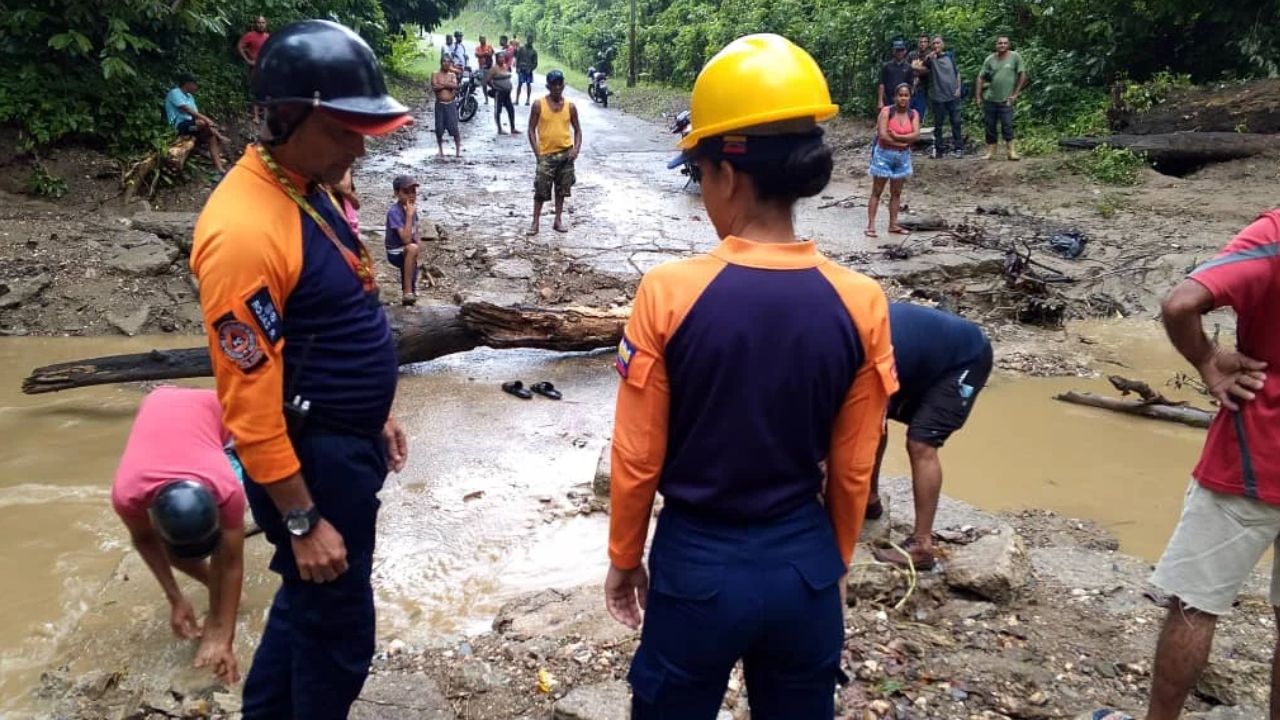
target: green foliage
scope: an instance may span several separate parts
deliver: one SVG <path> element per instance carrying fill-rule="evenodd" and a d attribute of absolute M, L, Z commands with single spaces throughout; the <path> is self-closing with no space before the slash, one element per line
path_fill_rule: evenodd
<path fill-rule="evenodd" d="M 1188 74 L 1177 74 L 1166 71 L 1161 71 L 1153 75 L 1147 82 L 1126 84 L 1121 95 L 1121 101 L 1124 107 L 1135 112 L 1144 112 L 1161 103 L 1174 91 L 1192 87 L 1192 77 Z"/>
<path fill-rule="evenodd" d="M 65 180 L 52 174 L 41 164 L 37 162 L 27 184 L 29 193 L 36 196 L 52 198 L 56 199 L 65 196 L 68 190 Z"/>
<path fill-rule="evenodd" d="M 1146 163 L 1145 156 L 1122 148 L 1114 148 L 1103 144 L 1086 153 L 1081 153 L 1072 158 L 1069 165 L 1072 169 L 1085 175 L 1102 184 L 1125 186 L 1136 184 L 1140 176 L 1139 171 Z"/>
<path fill-rule="evenodd" d="M 128 154 L 163 145 L 173 136 L 161 117 L 162 100 L 180 72 L 191 72 L 199 82 L 196 98 L 202 112 L 215 118 L 247 110 L 248 71 L 234 49 L 239 36 L 260 13 L 275 29 L 302 18 L 332 19 L 356 29 L 382 56 L 393 55 L 393 62 L 407 57 L 394 55 L 403 35 L 389 31 L 410 22 L 434 23 L 457 7 L 458 0 L 113 0 L 107 3 L 100 0 L 0 0 L 0 101 L 0 123 L 15 125 L 26 148 L 39 147 L 67 138 L 88 140 L 115 154 Z"/>
<path fill-rule="evenodd" d="M 1109 192 L 1102 195 L 1097 202 L 1096 209 L 1100 216 L 1105 219 L 1109 219 L 1115 216 L 1118 211 L 1127 207 L 1129 203 L 1128 198 L 1118 193 Z"/>
<path fill-rule="evenodd" d="M 392 73 L 419 79 L 428 79 L 432 70 L 430 61 L 431 57 L 416 34 L 409 30 L 403 30 L 391 38 L 390 51 L 384 59 L 384 67 Z"/>

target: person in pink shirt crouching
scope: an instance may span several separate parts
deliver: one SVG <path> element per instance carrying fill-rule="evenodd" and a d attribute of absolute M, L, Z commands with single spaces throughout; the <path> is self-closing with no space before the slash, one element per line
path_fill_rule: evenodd
<path fill-rule="evenodd" d="M 170 625 L 176 637 L 201 640 L 194 661 L 196 667 L 210 669 L 219 680 L 230 685 L 240 680 L 233 648 L 236 620 L 242 585 L 246 503 L 238 461 L 230 449 L 231 436 L 222 424 L 220 404 L 214 391 L 161 386 L 142 400 L 112 485 L 112 505 L 129 532 L 133 545 L 158 581 L 170 605 Z M 191 602 L 184 596 L 175 579 L 175 568 L 208 587 L 210 610 L 202 626 Z"/>

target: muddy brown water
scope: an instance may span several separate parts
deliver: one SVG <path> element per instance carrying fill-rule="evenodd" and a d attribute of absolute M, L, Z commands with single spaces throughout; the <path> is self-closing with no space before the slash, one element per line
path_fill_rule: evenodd
<path fill-rule="evenodd" d="M 598 581 L 604 574 L 605 517 L 562 517 L 567 493 L 588 486 L 609 431 L 614 385 L 609 355 L 480 350 L 405 369 L 395 409 L 412 442 L 409 467 L 384 487 L 376 579 L 380 612 L 379 637 L 418 642 L 484 630 L 502 602 L 523 591 Z M 0 347 L 0 533 L 0 574 L 10 580 L 0 598 L 0 717 L 27 717 L 33 706 L 28 694 L 43 669 L 68 661 L 78 668 L 126 666 L 136 672 L 179 673 L 194 649 L 169 637 L 163 599 L 145 570 L 125 562 L 129 545 L 109 506 L 110 478 L 144 387 L 110 386 L 28 397 L 18 391 L 20 379 L 33 366 L 70 359 L 193 344 L 191 338 L 2 338 Z M 1181 495 L 1203 438 L 1201 431 L 1061 404 L 1049 398 L 1064 389 L 1105 390 L 1101 379 L 1018 379 L 996 374 L 968 426 L 944 450 L 945 492 L 989 509 L 1040 507 L 1095 520 L 1119 536 L 1124 551 L 1155 560 L 1176 519 Z M 1144 370 L 1140 372 L 1100 363 L 1098 368 L 1159 382 L 1183 367 L 1151 322 L 1082 325 L 1096 355 Z M 244 638 L 257 633 L 275 582 L 264 570 L 265 548 L 251 548 L 238 650 L 243 669 L 252 653 Z M 497 384 L 511 378 L 552 381 L 567 392 L 565 402 L 517 401 L 497 391 Z M 895 428 L 885 472 L 906 472 L 900 428 Z"/>

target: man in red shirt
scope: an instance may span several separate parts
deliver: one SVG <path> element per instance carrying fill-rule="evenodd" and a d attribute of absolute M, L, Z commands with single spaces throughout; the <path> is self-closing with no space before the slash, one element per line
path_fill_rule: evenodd
<path fill-rule="evenodd" d="M 250 75 L 256 63 L 259 52 L 270 36 L 267 30 L 267 21 L 265 17 L 259 16 L 255 19 L 253 27 L 242 35 L 237 45 L 238 53 L 249 69 Z M 252 103 L 254 124 L 260 122 L 261 110 L 257 103 Z"/>
<path fill-rule="evenodd" d="M 1151 580 L 1173 597 L 1157 647 L 1148 720 L 1172 720 L 1179 716 L 1186 698 L 1206 665 L 1218 617 L 1228 612 L 1241 588 L 1268 548 L 1280 549 L 1280 396 L 1280 382 L 1268 369 L 1280 365 L 1280 336 L 1273 313 L 1280 304 L 1280 209 L 1265 213 L 1230 242 L 1215 258 L 1202 265 L 1172 291 L 1163 304 L 1163 321 L 1173 345 L 1198 370 L 1207 389 L 1222 404 L 1211 426 L 1184 502 L 1181 518 Z M 1236 350 L 1217 348 L 1203 330 L 1202 315 L 1219 307 L 1232 307 L 1237 317 Z M 1280 618 L 1280 552 L 1275 553 L 1270 600 Z M 1280 701 L 1273 681 L 1271 718 L 1280 717 Z"/>

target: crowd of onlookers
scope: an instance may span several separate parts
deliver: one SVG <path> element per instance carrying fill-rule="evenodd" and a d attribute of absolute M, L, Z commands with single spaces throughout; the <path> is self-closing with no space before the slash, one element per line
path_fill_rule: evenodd
<path fill-rule="evenodd" d="M 908 234 L 897 222 L 905 180 L 913 174 L 912 147 L 921 139 L 921 128 L 927 111 L 933 118 L 932 158 L 942 158 L 946 156 L 945 131 L 951 130 L 951 155 L 962 158 L 965 150 L 962 129 L 962 106 L 967 88 L 955 58 L 941 35 L 920 34 L 915 50 L 910 50 L 902 39 L 893 42 L 891 59 L 882 66 L 877 87 L 877 123 L 869 170 L 873 184 L 868 210 L 867 237 L 877 237 L 876 218 L 885 186 L 890 189 L 889 233 Z M 986 58 L 973 86 L 973 100 L 982 107 L 986 147 L 983 158 L 989 160 L 995 156 L 1000 135 L 1004 139 L 1007 159 L 1019 160 L 1014 137 L 1014 106 L 1027 81 L 1026 67 L 1020 55 L 1012 50 L 1008 37 L 1000 35 L 995 44 L 995 51 Z"/>

